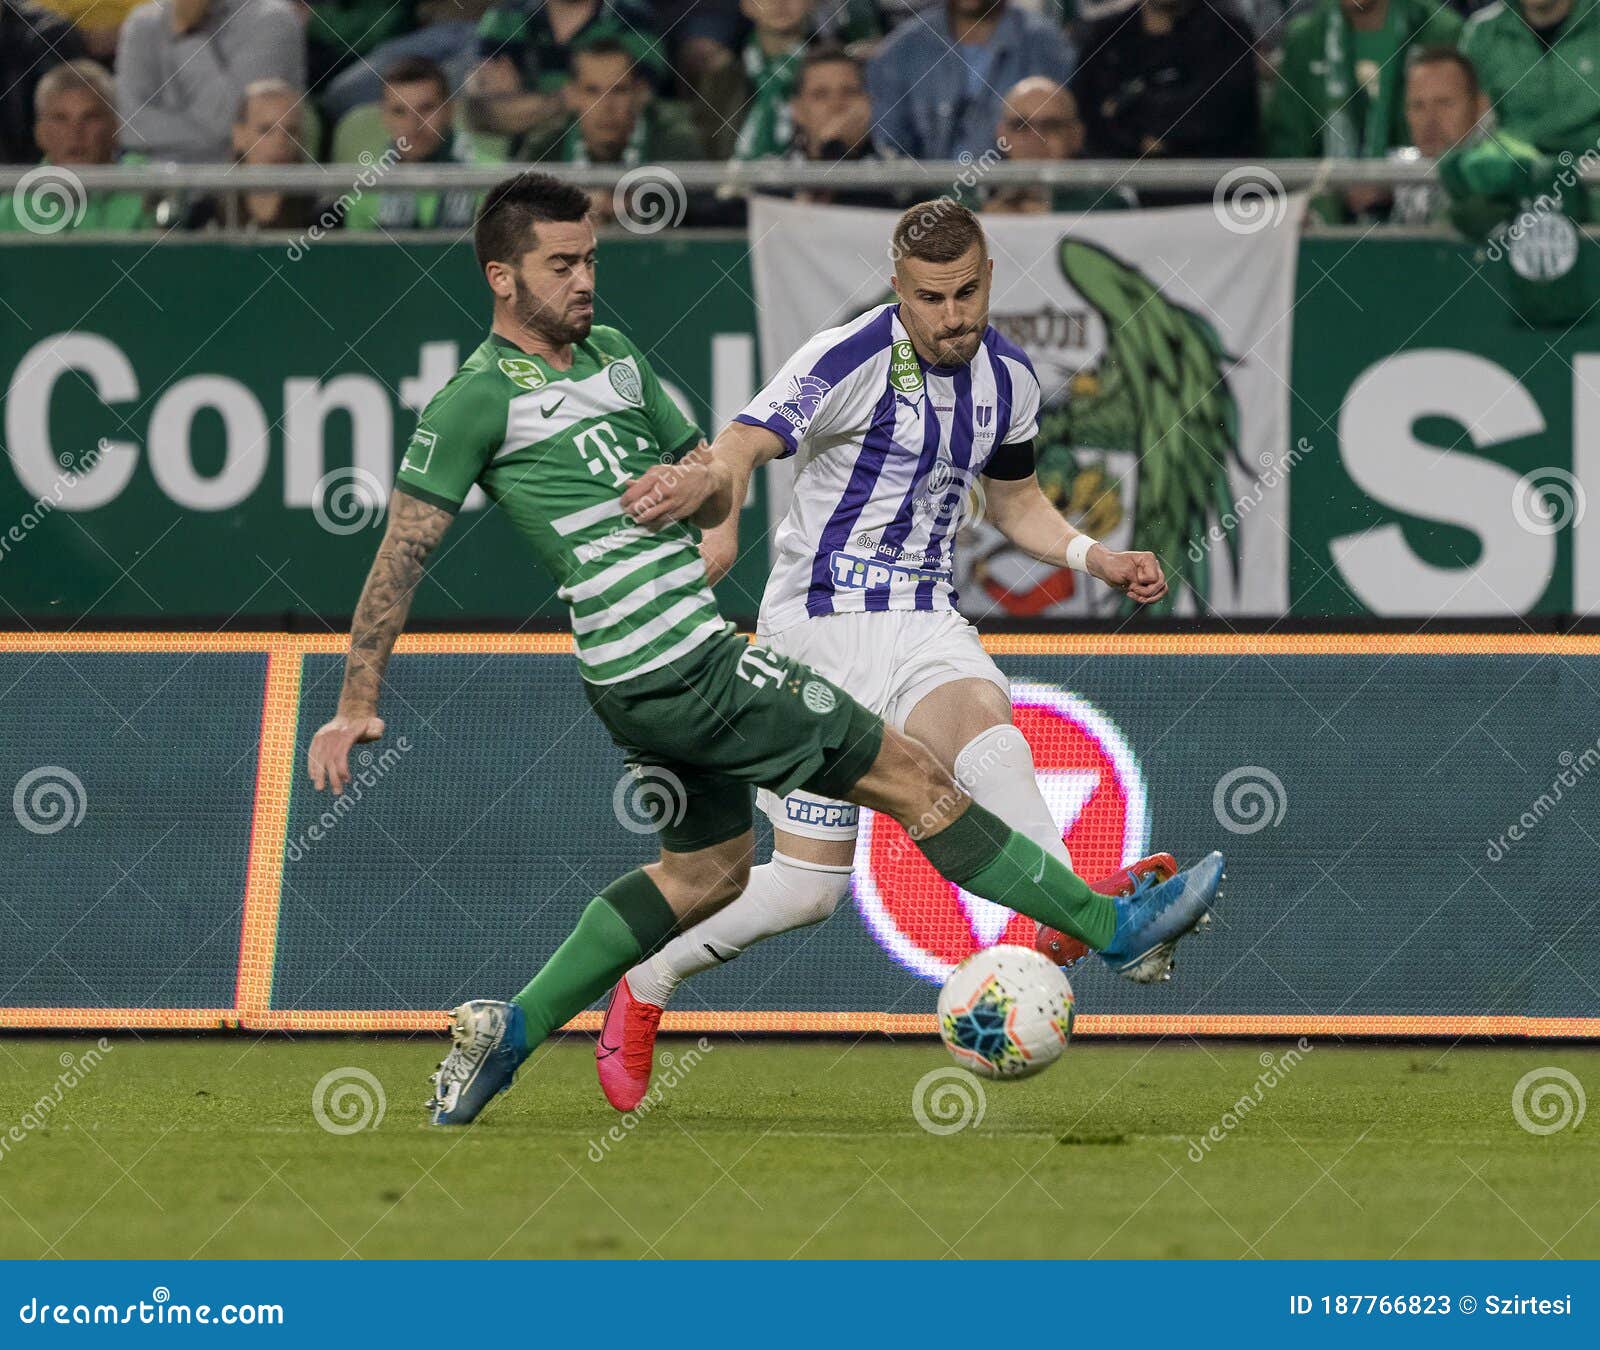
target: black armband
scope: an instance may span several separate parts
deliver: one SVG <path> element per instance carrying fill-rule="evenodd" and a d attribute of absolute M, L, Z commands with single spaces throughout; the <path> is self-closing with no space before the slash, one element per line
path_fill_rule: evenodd
<path fill-rule="evenodd" d="M 999 446 L 981 472 L 984 477 L 1012 481 L 1024 479 L 1035 472 L 1034 446 L 1033 439 L 1024 441 Z"/>

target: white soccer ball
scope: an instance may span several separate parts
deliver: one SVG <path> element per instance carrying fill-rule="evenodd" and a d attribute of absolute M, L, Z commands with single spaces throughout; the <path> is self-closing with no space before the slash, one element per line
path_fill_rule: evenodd
<path fill-rule="evenodd" d="M 1016 1078 L 1036 1073 L 1058 1059 L 1069 1042 L 1075 1014 L 1074 994 L 1064 971 L 1037 950 L 1003 943 L 970 956 L 955 969 L 943 985 L 937 1004 L 941 1038 L 957 1061 L 972 1071 L 989 1078 Z"/>

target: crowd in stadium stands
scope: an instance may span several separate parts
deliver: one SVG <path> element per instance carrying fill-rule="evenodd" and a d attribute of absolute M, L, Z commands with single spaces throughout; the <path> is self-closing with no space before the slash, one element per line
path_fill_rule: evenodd
<path fill-rule="evenodd" d="M 1433 0 L 697 0 L 0 0 L 0 161 L 75 166 L 128 162 L 560 163 L 637 165 L 725 157 L 823 162 L 1005 156 L 1016 160 L 1443 156 L 1439 186 L 1325 192 L 1314 205 L 1325 221 L 1452 222 L 1465 231 L 1555 182 L 1569 159 L 1600 156 L 1600 0 L 1498 0 L 1476 8 Z M 163 202 L 128 193 L 95 193 L 78 229 L 217 226 L 304 229 L 319 205 L 271 192 Z M 463 229 L 475 206 L 472 194 L 373 192 L 346 201 L 340 220 L 350 230 Z M 990 211 L 1120 209 L 1136 203 L 1129 190 L 985 188 L 981 181 L 964 195 Z M 743 203 L 713 192 L 690 197 L 689 223 L 736 223 Z M 894 192 L 856 189 L 807 193 L 814 200 L 894 205 Z M 0 229 L 17 227 L 15 209 L 0 199 Z M 1587 218 L 1582 193 L 1568 192 L 1569 213 Z M 597 212 L 611 211 L 610 193 L 595 193 Z"/>

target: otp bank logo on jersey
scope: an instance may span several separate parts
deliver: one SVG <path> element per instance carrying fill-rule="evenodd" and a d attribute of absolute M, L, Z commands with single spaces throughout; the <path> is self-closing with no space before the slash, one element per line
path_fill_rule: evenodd
<path fill-rule="evenodd" d="M 1012 687 L 1015 722 L 1032 749 L 1040 787 L 1073 858 L 1074 870 L 1087 879 L 1096 880 L 1145 853 L 1150 833 L 1143 770 L 1125 736 L 1105 713 L 1081 697 L 1053 685 L 1016 682 Z M 853 885 L 857 906 L 869 930 L 894 961 L 933 983 L 942 983 L 962 958 L 1003 941 L 1032 945 L 1035 921 L 955 886 L 938 875 L 896 822 L 880 813 L 862 811 Z"/>

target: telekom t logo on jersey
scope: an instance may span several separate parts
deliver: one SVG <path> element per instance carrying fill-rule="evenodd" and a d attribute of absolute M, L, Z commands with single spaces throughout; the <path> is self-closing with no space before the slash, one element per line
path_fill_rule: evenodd
<path fill-rule="evenodd" d="M 1093 881 L 1145 853 L 1150 822 L 1142 768 L 1125 736 L 1106 714 L 1083 698 L 1050 684 L 1013 683 L 1014 721 L 1032 748 L 1041 788 L 1081 876 Z M 964 891 L 939 876 L 893 819 L 863 810 L 858 839 L 853 886 L 857 906 L 870 932 L 895 961 L 931 982 L 941 983 L 964 957 L 1003 940 L 1032 945 L 1034 920 Z"/>
<path fill-rule="evenodd" d="M 575 434 L 574 443 L 592 475 L 601 475 L 609 469 L 616 487 L 625 487 L 632 477 L 623 466 L 627 452 L 622 448 L 609 421 L 600 421 Z M 639 449 L 648 451 L 650 445 L 642 436 L 638 441 Z"/>

